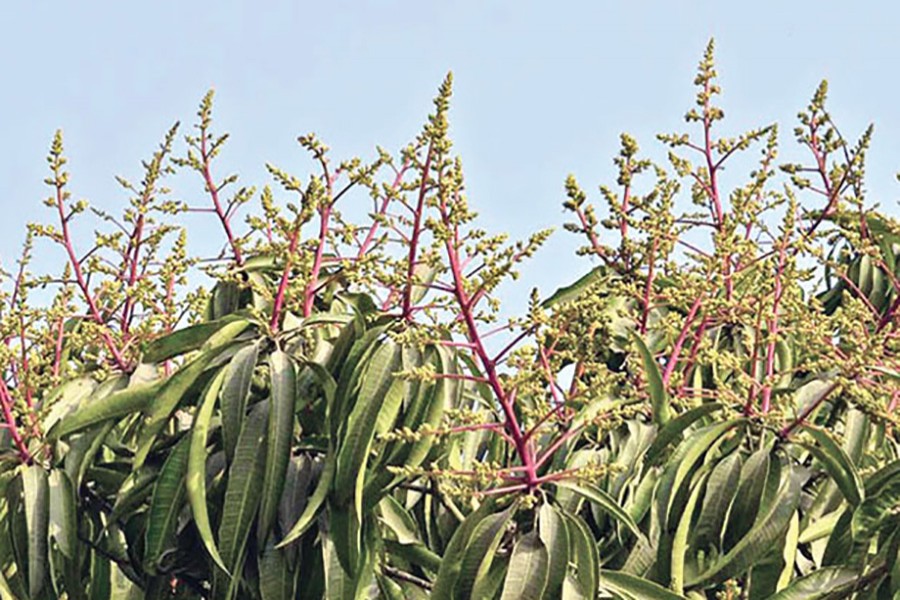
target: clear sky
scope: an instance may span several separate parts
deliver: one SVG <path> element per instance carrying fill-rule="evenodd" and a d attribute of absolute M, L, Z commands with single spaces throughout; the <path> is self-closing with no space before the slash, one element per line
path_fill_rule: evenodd
<path fill-rule="evenodd" d="M 278 1 L 31 2 L 7 0 L 0 8 L 0 262 L 9 268 L 24 237 L 24 223 L 51 217 L 43 205 L 46 149 L 56 127 L 64 129 L 75 194 L 111 211 L 126 198 L 112 179 L 116 173 L 138 179 L 140 159 L 148 156 L 174 120 L 190 123 L 204 91 L 216 87 L 218 125 L 233 134 L 220 168 L 241 172 L 244 183 L 265 183 L 263 164 L 269 160 L 302 175 L 309 165 L 295 143 L 296 135 L 315 130 L 341 157 L 358 154 L 371 158 L 376 143 L 395 151 L 412 138 L 432 107 L 430 101 L 445 72 L 453 69 L 456 82 L 451 127 L 466 167 L 471 204 L 482 213 L 484 227 L 523 236 L 537 228 L 562 224 L 562 184 L 567 173 L 574 172 L 588 189 L 613 181 L 611 163 L 621 131 L 629 131 L 650 148 L 656 132 L 683 129 L 682 116 L 693 100 L 693 70 L 709 37 L 715 36 L 728 133 L 779 120 L 784 144 L 789 144 L 792 121 L 823 77 L 831 82 L 831 111 L 849 138 L 873 120 L 877 127 L 869 168 L 871 196 L 894 212 L 899 189 L 892 175 L 900 169 L 900 118 L 897 71 L 900 48 L 897 9 L 887 2 L 649 2 L 426 1 L 372 0 L 318 2 Z M 518 304 L 535 284 L 548 291 L 576 277 L 590 265 L 572 254 L 576 241 L 560 228 L 545 250 L 523 272 L 522 286 L 508 292 Z M 193 220 L 189 233 L 196 243 L 219 231 Z M 188 201 L 203 191 L 193 179 L 177 192 Z M 62 255 L 42 245 L 41 260 Z"/>

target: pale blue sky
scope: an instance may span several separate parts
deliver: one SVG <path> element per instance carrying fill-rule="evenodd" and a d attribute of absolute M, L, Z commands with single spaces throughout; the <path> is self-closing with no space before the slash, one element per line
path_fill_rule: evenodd
<path fill-rule="evenodd" d="M 276 1 L 30 2 L 9 0 L 0 9 L 0 261 L 9 268 L 24 236 L 24 222 L 51 217 L 43 205 L 46 149 L 56 127 L 64 128 L 75 194 L 109 210 L 125 199 L 113 180 L 114 173 L 138 178 L 140 159 L 148 157 L 172 121 L 192 122 L 198 100 L 210 85 L 217 89 L 217 120 L 233 136 L 219 169 L 239 170 L 245 183 L 263 183 L 266 160 L 303 174 L 308 165 L 294 141 L 298 134 L 315 131 L 341 156 L 371 156 L 376 143 L 395 151 L 416 134 L 445 71 L 452 69 L 457 80 L 451 127 L 467 170 L 471 202 L 482 214 L 485 227 L 523 236 L 536 228 L 562 224 L 562 184 L 567 173 L 574 172 L 588 189 L 612 180 L 611 162 L 622 130 L 634 133 L 646 148 L 654 145 L 653 133 L 683 128 L 682 116 L 693 100 L 693 71 L 709 36 L 716 37 L 727 132 L 779 120 L 786 145 L 794 119 L 822 77 L 831 81 L 831 108 L 846 134 L 857 134 L 870 120 L 877 124 L 869 171 L 872 195 L 894 211 L 899 189 L 892 176 L 900 167 L 900 115 L 897 76 L 900 42 L 898 11 L 885 2 L 545 2 L 360 0 L 323 2 Z M 577 240 L 560 229 L 545 250 L 524 270 L 522 286 L 508 292 L 519 303 L 533 284 L 550 291 L 589 266 L 571 254 Z M 201 194 L 194 180 L 177 190 L 185 200 Z M 210 237 L 200 223 L 193 222 L 189 233 L 196 240 Z"/>

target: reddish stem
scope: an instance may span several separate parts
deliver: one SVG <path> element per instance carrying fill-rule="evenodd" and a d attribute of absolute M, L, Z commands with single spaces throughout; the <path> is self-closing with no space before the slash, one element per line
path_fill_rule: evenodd
<path fill-rule="evenodd" d="M 214 206 L 214 210 L 226 234 L 227 240 L 231 248 L 235 262 L 239 267 L 245 263 L 239 246 L 230 224 L 230 217 L 223 208 L 219 198 L 219 188 L 215 184 L 213 180 L 210 167 L 211 157 L 208 152 L 207 143 L 208 134 L 204 125 L 200 132 L 200 148 L 202 163 L 202 174 L 204 181 L 206 187 Z"/>
<path fill-rule="evenodd" d="M 128 371 L 128 363 L 108 331 L 106 323 L 97 306 L 94 298 L 90 291 L 74 249 L 68 224 L 69 217 L 65 214 L 63 184 L 58 181 L 55 185 L 56 191 L 56 205 L 59 215 L 62 233 L 62 243 L 67 253 L 75 278 L 76 283 L 81 291 L 89 310 L 90 316 L 99 326 L 99 333 L 112 357 L 115 364 L 121 371 Z"/>
<path fill-rule="evenodd" d="M 30 464 L 32 457 L 18 428 L 12 409 L 13 402 L 5 381 L 0 377 L 0 409 L 2 409 L 3 417 L 13 442 L 16 447 L 23 462 Z"/>
<path fill-rule="evenodd" d="M 779 434 L 780 438 L 785 439 L 799 426 L 804 422 L 807 417 L 823 403 L 825 399 L 839 387 L 838 383 L 834 382 L 814 401 L 805 408 L 797 418 L 780 430 Z"/>
<path fill-rule="evenodd" d="M 461 269 L 458 248 L 455 241 L 458 237 L 458 231 L 453 227 L 454 235 L 446 240 L 445 244 L 454 284 L 454 293 L 467 329 L 468 340 L 474 347 L 474 351 L 480 362 L 487 378 L 487 382 L 501 406 L 505 419 L 505 427 L 514 444 L 515 449 L 525 469 L 523 489 L 534 489 L 537 484 L 537 468 L 534 461 L 534 454 L 517 419 L 514 408 L 515 391 L 508 394 L 501 384 L 495 363 L 489 356 L 483 344 L 471 306 L 470 299 L 465 289 L 464 276 Z M 445 205 L 441 205 L 441 212 L 445 225 L 451 226 Z"/>
<path fill-rule="evenodd" d="M 674 370 L 689 332 L 689 328 L 693 324 L 705 294 L 701 293 L 695 300 L 690 309 L 685 319 L 685 322 L 666 363 L 665 369 L 662 378 L 664 385 L 668 385 L 669 380 Z"/>
<path fill-rule="evenodd" d="M 421 230 L 421 221 L 424 210 L 424 205 L 433 152 L 433 141 L 428 148 L 424 165 L 422 171 L 422 176 L 418 195 L 416 208 L 414 212 L 414 220 L 410 237 L 406 281 L 402 303 L 402 316 L 404 320 L 410 321 L 412 317 L 411 310 L 411 299 L 418 246 Z"/>

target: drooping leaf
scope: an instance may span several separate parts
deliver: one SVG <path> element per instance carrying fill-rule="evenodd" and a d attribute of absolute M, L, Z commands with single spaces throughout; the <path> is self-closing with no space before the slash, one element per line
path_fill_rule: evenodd
<path fill-rule="evenodd" d="M 669 398 L 662 379 L 658 364 L 643 340 L 637 332 L 632 331 L 632 336 L 641 358 L 649 391 L 654 423 L 661 427 L 669 421 L 670 415 Z"/>
<path fill-rule="evenodd" d="M 259 552 L 259 584 L 262 600 L 294 600 L 295 594 L 297 572 L 292 570 L 285 555 L 284 551 L 277 549 L 271 541 Z"/>
<path fill-rule="evenodd" d="M 24 495 L 25 518 L 28 538 L 27 546 L 28 562 L 28 589 L 30 598 L 38 598 L 48 582 L 48 554 L 47 541 L 49 518 L 49 492 L 48 475 L 42 466 L 36 464 L 26 468 L 22 472 L 22 480 Z"/>
<path fill-rule="evenodd" d="M 139 468 L 145 461 L 157 436 L 165 426 L 178 406 L 184 399 L 185 394 L 226 344 L 250 326 L 249 320 L 241 319 L 226 324 L 215 332 L 202 346 L 199 355 L 164 382 L 146 411 L 146 415 L 138 440 L 138 448 L 134 458 L 134 469 Z"/>
<path fill-rule="evenodd" d="M 900 476 L 883 486 L 875 496 L 867 498 L 853 512 L 851 524 L 852 539 L 856 542 L 869 540 L 876 536 L 885 522 L 896 516 L 896 508 L 900 503 Z"/>
<path fill-rule="evenodd" d="M 569 596 L 575 596 L 579 598 L 592 599 L 596 598 L 599 582 L 599 559 L 597 546 L 588 526 L 579 516 L 564 512 L 560 512 L 565 521 L 570 547 L 569 551 L 570 563 L 575 569 L 574 575 L 568 574 L 564 584 L 564 592 L 569 588 Z"/>
<path fill-rule="evenodd" d="M 159 562 L 162 558 L 166 549 L 174 545 L 174 534 L 185 493 L 185 477 L 191 440 L 186 435 L 170 453 L 159 474 L 155 483 L 148 516 L 145 538 L 145 568 L 151 573 L 155 573 Z"/>
<path fill-rule="evenodd" d="M 549 575 L 549 558 L 547 549 L 540 537 L 538 531 L 535 530 L 520 538 L 515 544 L 505 578 L 501 600 L 540 600 L 545 597 L 545 591 Z"/>
<path fill-rule="evenodd" d="M 75 559 L 78 545 L 77 532 L 76 501 L 75 490 L 70 478 L 64 470 L 54 468 L 50 473 L 48 480 L 49 492 L 49 519 L 48 534 L 50 538 L 54 540 L 61 553 L 68 559 Z"/>
<path fill-rule="evenodd" d="M 326 499 L 330 490 L 334 475 L 336 461 L 333 454 L 329 454 L 326 458 L 323 470 L 315 490 L 309 499 L 303 512 L 289 532 L 276 547 L 283 548 L 301 537 L 313 523 Z"/>
<path fill-rule="evenodd" d="M 685 567 L 686 554 L 688 550 L 689 534 L 696 506 L 705 483 L 707 477 L 699 476 L 694 485 L 677 526 L 672 542 L 670 568 L 670 580 L 669 587 L 678 594 L 684 594 Z"/>
<path fill-rule="evenodd" d="M 661 521 L 667 528 L 670 521 L 671 510 L 676 497 L 687 477 L 697 464 L 701 457 L 724 435 L 742 423 L 743 419 L 735 419 L 717 423 L 696 431 L 679 445 L 672 459 L 660 479 L 656 493 Z"/>
<path fill-rule="evenodd" d="M 600 574 L 600 583 L 603 588 L 612 592 L 627 600 L 685 600 L 685 597 L 646 579 L 626 573 L 601 569 Z"/>
<path fill-rule="evenodd" d="M 218 320 L 202 323 L 181 328 L 171 333 L 155 339 L 145 346 L 142 357 L 144 363 L 159 363 L 201 348 L 212 336 L 224 326 L 241 318 L 237 315 L 228 315 Z"/>
<path fill-rule="evenodd" d="M 724 533 L 723 528 L 726 516 L 737 491 L 741 473 L 742 461 L 739 453 L 733 453 L 724 457 L 713 469 L 707 481 L 706 489 L 700 515 L 694 532 L 694 536 L 698 544 L 706 544 L 713 541 L 715 547 L 720 549 Z"/>
<path fill-rule="evenodd" d="M 224 447 L 227 459 L 231 462 L 246 409 L 246 404 L 250 389 L 253 372 L 257 362 L 259 353 L 259 344 L 253 343 L 237 351 L 226 368 L 226 373 L 221 395 L 222 431 Z"/>
<path fill-rule="evenodd" d="M 563 582 L 565 578 L 569 560 L 569 540 L 565 521 L 557 509 L 548 503 L 543 503 L 539 512 L 538 530 L 541 540 L 547 549 L 549 562 L 548 567 L 548 579 L 546 589 L 547 597 L 556 597 L 560 595 Z"/>
<path fill-rule="evenodd" d="M 802 474 L 789 470 L 782 478 L 774 500 L 765 513 L 760 515 L 752 528 L 738 542 L 735 546 L 705 571 L 686 583 L 690 586 L 700 586 L 720 582 L 745 572 L 759 557 L 766 555 L 784 534 L 798 506 L 800 495 Z"/>
<path fill-rule="evenodd" d="M 130 387 L 95 400 L 91 399 L 80 409 L 62 418 L 52 430 L 48 432 L 48 436 L 52 441 L 87 428 L 93 425 L 145 410 L 148 405 L 159 393 L 162 383 L 155 383 Z"/>
<path fill-rule="evenodd" d="M 699 420 L 721 409 L 723 405 L 716 403 L 709 403 L 690 409 L 672 420 L 662 427 L 647 452 L 645 460 L 651 464 L 655 464 L 668 446 L 677 441 L 684 431 Z"/>
<path fill-rule="evenodd" d="M 236 566 L 243 564 L 243 556 L 247 541 L 259 504 L 262 491 L 261 482 L 265 463 L 266 449 L 266 430 L 269 406 L 267 402 L 262 402 L 255 405 L 245 420 L 235 451 L 234 459 L 229 468 L 221 519 L 218 531 L 219 537 L 219 549 L 224 562 L 231 572 L 236 572 Z"/>
<path fill-rule="evenodd" d="M 493 503 L 487 500 L 475 511 L 468 515 L 463 523 L 459 525 L 453 534 L 444 552 L 438 572 L 433 585 L 431 596 L 433 600 L 452 600 L 455 587 L 459 580 L 467 547 L 476 529 L 493 509 Z"/>
<path fill-rule="evenodd" d="M 790 585 L 774 595 L 768 600 L 823 600 L 834 597 L 842 588 L 851 587 L 859 581 L 859 572 L 855 569 L 844 567 L 822 567 L 807 575 L 794 580 Z"/>
<path fill-rule="evenodd" d="M 384 339 L 374 352 L 367 366 L 357 400 L 349 416 L 346 435 L 338 452 L 334 486 L 335 500 L 340 504 L 346 504 L 352 498 L 362 492 L 359 488 L 374 435 L 379 413 L 383 405 L 385 396 L 394 388 L 393 393 L 403 393 L 394 383 L 393 373 L 399 368 L 400 349 L 397 343 L 390 339 Z"/>
<path fill-rule="evenodd" d="M 515 504 L 501 512 L 485 517 L 476 527 L 467 546 L 462 561 L 459 578 L 456 585 L 456 594 L 466 598 L 476 598 L 489 597 L 483 592 L 489 580 L 487 576 L 496 555 L 496 550 L 515 511 Z"/>
<path fill-rule="evenodd" d="M 280 351 L 274 351 L 270 357 L 271 389 L 271 403 L 268 416 L 266 461 L 262 485 L 262 494 L 257 535 L 259 542 L 265 540 L 275 521 L 284 486 L 287 469 L 291 454 L 291 441 L 294 425 L 294 410 L 296 398 L 296 372 L 293 363 L 288 355 Z"/>
<path fill-rule="evenodd" d="M 865 495 L 864 486 L 856 468 L 841 446 L 826 432 L 813 426 L 805 425 L 803 430 L 815 440 L 815 444 L 799 443 L 818 459 L 851 505 L 856 506 L 862 501 Z"/>
<path fill-rule="evenodd" d="M 578 495 L 595 504 L 624 525 L 637 537 L 641 537 L 642 533 L 630 515 L 621 507 L 619 503 L 606 492 L 595 485 L 586 482 L 578 483 L 566 480 L 561 480 L 556 483 L 557 487 L 570 490 Z"/>
<path fill-rule="evenodd" d="M 208 513 L 206 487 L 207 437 L 211 418 L 224 378 L 225 371 L 220 369 L 216 376 L 211 380 L 203 394 L 203 400 L 194 422 L 190 440 L 190 448 L 187 467 L 186 484 L 187 495 L 198 532 L 205 548 L 209 555 L 220 568 L 227 573 L 228 571 L 216 545 Z"/>

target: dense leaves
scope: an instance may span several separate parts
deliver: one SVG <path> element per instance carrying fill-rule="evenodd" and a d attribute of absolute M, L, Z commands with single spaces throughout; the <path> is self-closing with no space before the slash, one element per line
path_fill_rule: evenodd
<path fill-rule="evenodd" d="M 535 291 L 526 314 L 512 319 L 499 311 L 496 291 L 546 239 L 548 231 L 514 244 L 476 228 L 447 129 L 451 79 L 444 81 L 425 129 L 396 160 L 382 150 L 370 164 L 355 158 L 332 165 L 328 148 L 312 135 L 299 138 L 317 169 L 303 178 L 267 164 L 280 193 L 264 187 L 242 233 L 232 217 L 256 195 L 231 175 L 217 180 L 212 167 L 228 136 L 212 134 L 212 95 L 205 97 L 183 155 L 175 158 L 175 128 L 145 166 L 141 186 L 121 181 L 131 197 L 122 218 L 100 215 L 126 232 L 98 233 L 96 248 L 78 256 L 68 229 L 87 207 L 70 199 L 61 135 L 51 145 L 50 205 L 60 224 L 32 227 L 12 293 L 3 292 L 0 398 L 0 596 L 25 600 L 159 598 L 280 599 L 462 599 L 893 598 L 900 592 L 900 464 L 897 427 L 900 225 L 865 205 L 863 179 L 870 130 L 854 144 L 841 137 L 826 110 L 824 84 L 802 115 L 794 136 L 813 161 L 776 167 L 777 129 L 772 125 L 732 138 L 717 138 L 716 74 L 710 44 L 697 72 L 698 103 L 685 115 L 700 133 L 660 135 L 669 152 L 666 165 L 639 156 L 636 140 L 623 134 L 616 186 L 600 188 L 608 209 L 601 218 L 573 177 L 566 182 L 568 229 L 588 240 L 580 253 L 602 263 L 544 299 Z M 216 281 L 211 291 L 182 289 L 194 264 L 172 214 L 196 208 L 217 218 L 226 248 L 206 271 Z M 36 277 L 27 270 L 32 245 L 40 237 L 62 245 L 70 259 L 61 277 Z M 191 207 L 168 199 L 161 179 L 178 168 L 199 174 L 208 205 Z M 726 190 L 718 175 L 731 158 L 759 145 L 763 152 L 746 185 Z M 353 199 L 374 201 L 369 219 L 351 223 L 340 212 Z M 50 307 L 33 308 L 27 295 L 38 286 L 59 288 Z"/>

